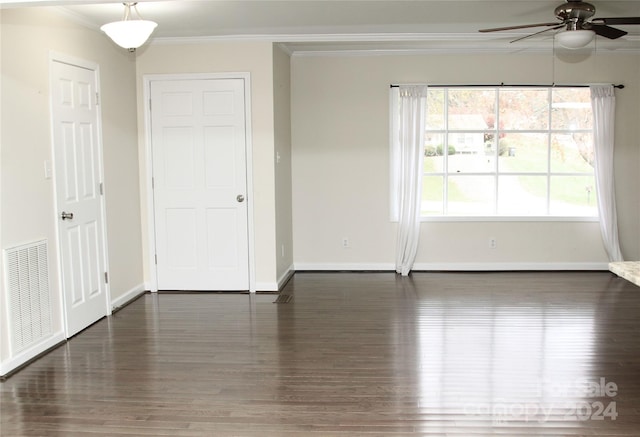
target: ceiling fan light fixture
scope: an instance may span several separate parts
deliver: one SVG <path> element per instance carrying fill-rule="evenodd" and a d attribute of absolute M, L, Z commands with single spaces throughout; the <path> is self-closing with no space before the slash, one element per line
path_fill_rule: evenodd
<path fill-rule="evenodd" d="M 555 35 L 556 41 L 562 46 L 569 49 L 577 49 L 582 48 L 586 46 L 593 40 L 595 36 L 595 32 L 593 30 L 580 29 L 576 30 L 567 30 L 559 32 Z"/>
<path fill-rule="evenodd" d="M 125 7 L 125 11 L 123 20 L 104 24 L 100 29 L 104 32 L 118 45 L 131 51 L 133 51 L 145 43 L 157 25 L 154 21 L 143 20 L 137 10 L 136 3 L 123 3 Z M 131 10 L 132 6 L 138 18 L 136 19 L 131 19 Z"/>

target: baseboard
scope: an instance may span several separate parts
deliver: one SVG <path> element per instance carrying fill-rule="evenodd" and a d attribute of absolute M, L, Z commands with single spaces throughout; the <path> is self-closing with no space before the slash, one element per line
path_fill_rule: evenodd
<path fill-rule="evenodd" d="M 126 292 L 122 295 L 115 299 L 111 301 L 111 307 L 113 312 L 120 308 L 126 305 L 133 300 L 134 300 L 142 294 L 144 294 L 146 290 L 145 284 L 139 284 Z"/>
<path fill-rule="evenodd" d="M 35 345 L 0 363 L 0 378 L 6 378 L 19 369 L 33 361 L 65 341 L 66 339 L 64 332 L 60 331 L 47 338 Z"/>
<path fill-rule="evenodd" d="M 608 270 L 608 263 L 589 262 L 573 263 L 569 262 L 549 263 L 517 263 L 419 263 L 414 265 L 413 271 L 512 271 L 581 271 Z"/>
<path fill-rule="evenodd" d="M 608 263 L 604 262 L 587 262 L 573 263 L 569 262 L 555 263 L 499 263 L 418 263 L 414 265 L 413 271 L 573 271 L 608 270 Z M 395 271 L 395 265 L 390 263 L 295 263 L 295 271 Z"/>
<path fill-rule="evenodd" d="M 296 272 L 303 271 L 395 271 L 395 265 L 390 263 L 295 263 L 294 266 Z"/>
<path fill-rule="evenodd" d="M 256 282 L 255 286 L 257 292 L 274 292 L 279 290 L 277 282 L 270 282 L 264 281 L 266 282 Z"/>
<path fill-rule="evenodd" d="M 286 271 L 279 277 L 277 282 L 278 290 L 282 290 L 282 289 L 288 282 L 293 276 L 295 273 L 294 265 L 292 263 L 292 265 L 288 267 Z"/>

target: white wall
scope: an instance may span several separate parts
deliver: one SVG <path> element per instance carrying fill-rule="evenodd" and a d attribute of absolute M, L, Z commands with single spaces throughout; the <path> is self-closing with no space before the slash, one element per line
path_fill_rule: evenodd
<path fill-rule="evenodd" d="M 99 32 L 87 29 L 58 14 L 55 8 L 19 8 L 2 10 L 0 20 L 2 73 L 1 90 L 1 186 L 0 249 L 43 238 L 48 239 L 50 280 L 54 309 L 53 320 L 55 332 L 62 332 L 61 292 L 59 286 L 54 203 L 53 180 L 44 178 L 44 160 L 53 160 L 50 133 L 49 58 L 52 51 L 97 63 L 100 67 L 105 187 L 110 274 L 110 290 L 112 302 L 117 302 L 134 292 L 143 291 L 139 197 L 136 189 L 138 178 L 135 85 L 135 58 L 118 48 Z M 0 361 L 5 362 L 11 358 L 8 348 L 4 289 L 0 293 L 2 309 L 0 332 Z"/>
<path fill-rule="evenodd" d="M 276 246 L 277 274 L 279 284 L 286 280 L 289 273 L 293 268 L 292 210 L 291 161 L 291 121 L 290 98 L 290 56 L 277 46 L 274 46 L 273 58 L 274 70 L 274 131 L 276 158 L 275 162 L 276 218 Z"/>
<path fill-rule="evenodd" d="M 389 84 L 396 83 L 472 84 L 477 83 L 623 83 L 627 88 L 617 91 L 616 155 L 615 160 L 621 246 L 626 259 L 640 259 L 640 207 L 638 162 L 640 154 L 640 55 L 601 55 L 571 58 L 563 54 L 554 58 L 551 53 L 532 55 L 501 55 L 497 54 L 465 55 L 325 56 L 292 56 L 292 155 L 294 248 L 296 269 L 392 269 L 395 261 L 395 225 L 389 221 Z M 436 269 L 559 268 L 606 268 L 607 261 L 597 223 L 541 222 L 428 222 L 422 224 L 420 246 L 415 268 Z M 489 249 L 488 240 L 492 237 L 497 238 L 497 249 Z M 342 248 L 342 237 L 349 238 L 350 248 Z"/>
<path fill-rule="evenodd" d="M 253 157 L 253 170 L 255 261 L 256 289 L 261 290 L 277 290 L 276 259 L 276 232 L 274 154 L 274 106 L 273 83 L 273 48 L 271 43 L 263 42 L 210 42 L 199 44 L 152 44 L 139 49 L 137 59 L 139 132 L 140 164 L 146 163 L 143 91 L 144 76 L 155 74 L 249 72 L 251 76 L 251 114 Z M 147 195 L 146 188 L 148 176 L 144 168 L 141 168 L 141 182 L 143 200 Z M 148 253 L 145 257 L 145 278 L 150 281 Z M 147 208 L 143 208 L 143 223 L 147 223 Z M 146 240 L 144 244 L 146 250 L 147 244 Z"/>

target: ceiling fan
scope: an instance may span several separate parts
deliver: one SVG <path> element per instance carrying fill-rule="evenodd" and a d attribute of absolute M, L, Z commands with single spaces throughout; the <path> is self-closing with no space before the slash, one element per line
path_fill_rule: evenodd
<path fill-rule="evenodd" d="M 554 12 L 559 22 L 538 23 L 478 30 L 482 32 L 491 32 L 538 27 L 546 27 L 548 28 L 517 39 L 510 42 L 519 41 L 549 31 L 565 28 L 565 30 L 556 34 L 559 43 L 568 48 L 579 48 L 585 46 L 594 38 L 596 34 L 611 39 L 617 39 L 627 34 L 628 32 L 609 26 L 609 24 L 618 25 L 640 25 L 640 17 L 594 18 L 596 10 L 595 6 L 582 0 L 566 0 L 566 2 L 556 7 Z"/>

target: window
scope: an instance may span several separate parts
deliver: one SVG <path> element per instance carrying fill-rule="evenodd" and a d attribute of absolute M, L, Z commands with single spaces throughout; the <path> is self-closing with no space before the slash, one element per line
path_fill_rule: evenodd
<path fill-rule="evenodd" d="M 474 87 L 432 87 L 428 89 L 424 157 L 423 187 L 421 212 L 423 217 L 597 217 L 592 129 L 592 113 L 589 87 L 556 88 L 542 87 L 513 88 L 509 87 L 482 88 Z M 392 88 L 392 106 L 397 109 L 397 88 Z M 392 115 L 392 134 L 397 132 L 397 114 Z"/>

